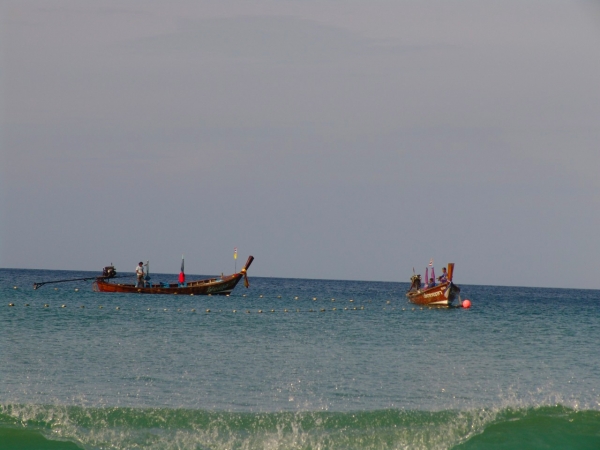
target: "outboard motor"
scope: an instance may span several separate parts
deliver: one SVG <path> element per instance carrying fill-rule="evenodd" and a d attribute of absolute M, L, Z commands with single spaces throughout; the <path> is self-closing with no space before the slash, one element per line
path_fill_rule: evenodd
<path fill-rule="evenodd" d="M 103 268 L 102 273 L 102 278 L 112 278 L 116 276 L 117 274 L 116 270 L 115 270 L 114 266 L 110 265 L 112 266 L 107 266 Z"/>

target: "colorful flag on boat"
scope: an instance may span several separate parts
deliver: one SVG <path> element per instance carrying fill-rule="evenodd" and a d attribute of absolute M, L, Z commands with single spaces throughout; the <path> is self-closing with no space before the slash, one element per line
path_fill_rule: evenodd
<path fill-rule="evenodd" d="M 433 264 L 433 259 L 434 258 L 430 259 L 429 266 L 431 267 Z"/>
<path fill-rule="evenodd" d="M 237 258 L 237 247 L 235 247 L 234 250 L 234 254 L 233 256 L 235 261 Z"/>
<path fill-rule="evenodd" d="M 179 279 L 179 283 L 181 284 L 185 283 L 184 263 L 184 255 L 182 255 L 181 270 L 180 269 Z"/>

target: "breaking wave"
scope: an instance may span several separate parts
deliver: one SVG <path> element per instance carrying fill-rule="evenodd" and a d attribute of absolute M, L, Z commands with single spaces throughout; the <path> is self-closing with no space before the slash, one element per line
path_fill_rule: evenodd
<path fill-rule="evenodd" d="M 160 408 L 89 408 L 74 406 L 6 404 L 0 406 L 0 449 L 161 449 L 430 449 L 522 448 L 525 441 L 528 448 L 558 448 L 585 449 L 600 448 L 600 410 L 575 410 L 561 405 L 513 409 L 457 411 L 450 410 L 434 412 L 391 409 L 366 412 L 283 412 L 269 413 L 229 412 Z"/>

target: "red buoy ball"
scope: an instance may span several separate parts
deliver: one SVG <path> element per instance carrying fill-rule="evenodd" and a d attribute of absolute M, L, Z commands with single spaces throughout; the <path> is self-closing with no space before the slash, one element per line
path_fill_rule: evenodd
<path fill-rule="evenodd" d="M 464 299 L 462 303 L 462 307 L 467 309 L 471 307 L 471 301 L 467 299 Z"/>

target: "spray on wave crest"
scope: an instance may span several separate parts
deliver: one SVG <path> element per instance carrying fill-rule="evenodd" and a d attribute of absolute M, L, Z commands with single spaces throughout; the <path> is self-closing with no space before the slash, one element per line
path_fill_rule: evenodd
<path fill-rule="evenodd" d="M 72 450 L 77 448 L 94 449 L 106 448 L 123 449 L 307 449 L 394 449 L 402 448 L 423 449 L 521 448 L 524 442 L 532 443 L 530 448 L 555 447 L 577 449 L 600 448 L 600 411 L 578 411 L 560 406 L 517 409 L 430 412 L 420 411 L 386 410 L 367 412 L 313 412 L 247 413 L 157 408 L 87 408 L 71 406 L 27 405 L 11 404 L 0 407 L 0 449 L 57 449 Z"/>

